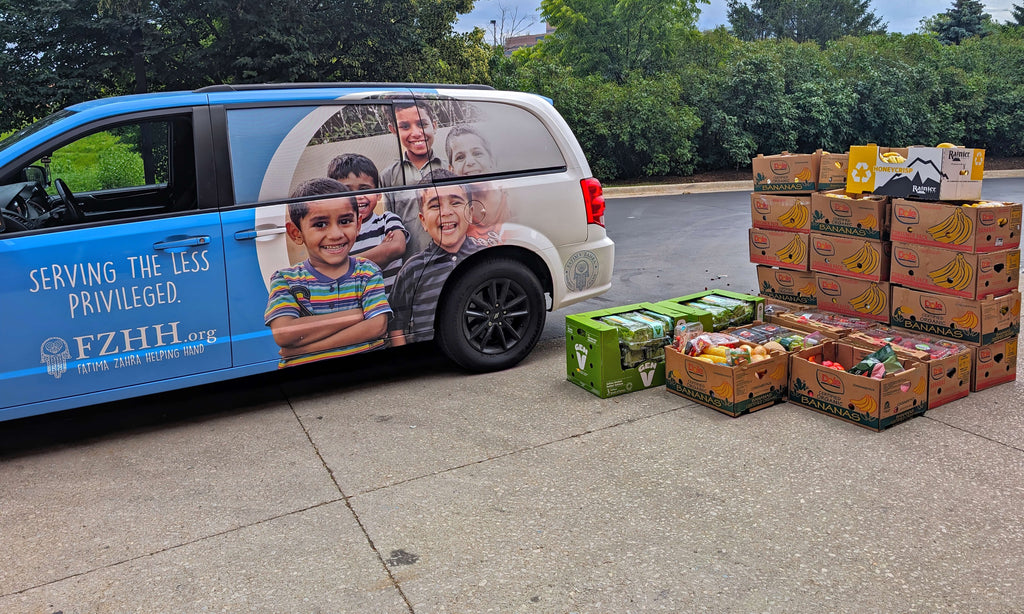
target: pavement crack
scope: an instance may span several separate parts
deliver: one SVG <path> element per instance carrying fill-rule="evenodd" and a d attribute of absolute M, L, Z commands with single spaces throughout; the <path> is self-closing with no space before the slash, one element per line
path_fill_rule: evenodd
<path fill-rule="evenodd" d="M 1019 452 L 1024 452 L 1024 448 L 1019 447 L 967 429 L 963 427 L 955 425 L 939 419 L 935 417 L 924 414 L 923 417 L 944 425 L 948 427 L 993 443 L 1006 448 Z"/>

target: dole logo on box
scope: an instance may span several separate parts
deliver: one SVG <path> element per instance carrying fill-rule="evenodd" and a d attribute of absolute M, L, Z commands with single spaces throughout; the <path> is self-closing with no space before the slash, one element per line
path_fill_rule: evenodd
<path fill-rule="evenodd" d="M 987 257 L 980 259 L 979 266 L 980 271 L 987 272 L 993 269 L 993 263 L 990 257 Z"/>
<path fill-rule="evenodd" d="M 820 386 L 827 391 L 838 394 L 842 394 L 844 391 L 844 385 L 841 379 L 832 372 L 819 370 L 817 373 L 817 381 Z"/>
<path fill-rule="evenodd" d="M 760 213 L 765 213 L 765 214 L 770 212 L 770 205 L 767 200 L 767 199 L 761 196 L 757 196 L 754 201 L 754 209 Z"/>
<path fill-rule="evenodd" d="M 945 304 L 941 299 L 926 297 L 922 297 L 920 303 L 924 311 L 933 315 L 945 315 L 947 312 Z"/>
<path fill-rule="evenodd" d="M 705 369 L 700 364 L 696 364 L 700 361 L 687 361 L 686 366 L 686 371 L 690 378 L 699 382 L 705 382 L 707 379 L 707 375 Z"/>
<path fill-rule="evenodd" d="M 766 249 L 770 247 L 770 242 L 769 237 L 765 234 L 757 232 L 753 232 L 751 235 L 751 241 L 754 246 L 761 249 Z"/>
<path fill-rule="evenodd" d="M 780 270 L 775 273 L 775 277 L 776 281 L 779 286 L 787 287 L 791 287 L 795 285 L 795 280 L 792 275 Z"/>
<path fill-rule="evenodd" d="M 988 211 L 979 211 L 978 219 L 980 224 L 986 226 L 991 226 L 997 223 L 997 218 L 994 212 Z"/>
<path fill-rule="evenodd" d="M 771 169 L 775 174 L 780 175 L 784 175 L 789 173 L 789 166 L 788 162 L 781 160 L 775 160 L 771 162 Z"/>
<path fill-rule="evenodd" d="M 831 256 L 835 254 L 835 248 L 833 244 L 826 239 L 816 237 L 814 240 L 813 247 L 818 254 L 824 256 Z"/>
<path fill-rule="evenodd" d="M 914 250 L 900 247 L 894 250 L 894 258 L 896 262 L 905 267 L 911 268 L 915 268 L 919 266 L 920 262 L 918 254 Z"/>
<path fill-rule="evenodd" d="M 916 224 L 920 222 L 919 213 L 915 207 L 902 204 L 894 207 L 894 215 L 901 223 L 910 224 Z"/>
<path fill-rule="evenodd" d="M 832 212 L 838 216 L 843 217 L 852 217 L 852 209 L 848 204 L 839 202 L 834 200 L 830 202 L 830 208 Z"/>
<path fill-rule="evenodd" d="M 839 283 L 834 280 L 825 278 L 818 278 L 818 288 L 825 294 L 831 296 L 836 296 L 841 294 L 842 289 Z"/>

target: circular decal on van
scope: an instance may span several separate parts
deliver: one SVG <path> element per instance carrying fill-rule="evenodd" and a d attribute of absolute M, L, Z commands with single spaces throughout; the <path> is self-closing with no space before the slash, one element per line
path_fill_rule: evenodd
<path fill-rule="evenodd" d="M 569 258 L 564 267 L 564 276 L 567 289 L 571 292 L 578 292 L 591 288 L 597 282 L 599 267 L 599 262 L 597 257 L 592 251 L 584 250 L 575 253 Z"/>

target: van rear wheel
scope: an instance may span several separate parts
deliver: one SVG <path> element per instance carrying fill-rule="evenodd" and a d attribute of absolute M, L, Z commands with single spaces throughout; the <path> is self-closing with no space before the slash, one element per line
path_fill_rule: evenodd
<path fill-rule="evenodd" d="M 452 287 L 447 289 L 441 305 L 437 327 L 439 346 L 449 358 L 465 369 L 478 372 L 495 371 L 512 367 L 526 357 L 539 340 L 546 317 L 544 292 L 535 274 L 521 263 L 508 259 L 492 259 L 481 262 L 455 280 Z"/>

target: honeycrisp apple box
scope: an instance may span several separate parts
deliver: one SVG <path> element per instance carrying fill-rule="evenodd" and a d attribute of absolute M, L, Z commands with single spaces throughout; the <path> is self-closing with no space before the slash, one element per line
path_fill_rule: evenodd
<path fill-rule="evenodd" d="M 969 299 L 932 293 L 894 285 L 892 289 L 892 327 L 924 333 L 976 346 L 990 344 L 1017 337 L 1020 331 L 1021 293 L 1016 290 L 999 297 L 987 297 L 980 299 Z"/>
<path fill-rule="evenodd" d="M 981 253 L 966 253 L 938 247 L 899 242 L 893 242 L 890 282 L 915 289 L 971 299 L 975 299 L 988 295 L 999 295 L 1006 294 L 1018 288 L 1020 268 L 1020 249 Z"/>
<path fill-rule="evenodd" d="M 884 327 L 879 327 L 861 331 L 857 331 L 844 338 L 844 342 L 874 351 L 889 342 L 900 359 L 908 359 L 921 363 L 926 369 L 928 384 L 928 409 L 932 409 L 955 400 L 968 396 L 971 389 L 972 376 L 973 348 L 957 342 L 945 341 L 934 336 L 915 333 Z"/>
<path fill-rule="evenodd" d="M 980 199 L 984 168 L 985 150 L 957 147 L 932 147 L 886 148 L 870 144 L 850 147 L 846 190 L 852 193 L 870 193 L 895 197 L 911 197 L 924 200 L 976 201 Z M 898 157 L 887 157 L 885 153 L 895 153 Z"/>
<path fill-rule="evenodd" d="M 843 190 L 834 190 L 825 192 L 818 192 L 811 195 L 811 214 L 810 231 L 829 234 L 879 240 L 889 239 L 890 201 L 889 197 L 848 193 Z"/>
<path fill-rule="evenodd" d="M 927 387 L 925 367 L 919 363 L 903 359 L 903 371 L 886 375 L 880 380 L 863 375 L 857 375 L 823 366 L 822 362 L 826 360 L 838 362 L 847 370 L 873 351 L 838 341 L 827 341 L 822 344 L 793 354 L 790 363 L 789 400 L 793 403 L 875 431 L 881 431 L 921 414 L 927 410 Z"/>
<path fill-rule="evenodd" d="M 796 271 L 771 267 L 758 264 L 757 271 L 759 294 L 764 297 L 802 305 L 812 306 L 816 304 L 816 286 L 814 273 L 807 271 Z"/>
<path fill-rule="evenodd" d="M 812 271 L 871 281 L 889 281 L 890 263 L 890 242 L 877 240 L 812 233 L 809 240 L 810 246 L 809 266 Z"/>
<path fill-rule="evenodd" d="M 890 319 L 890 284 L 886 282 L 876 282 L 820 273 L 816 273 L 817 300 L 817 308 L 821 310 L 883 323 L 888 323 Z"/>
<path fill-rule="evenodd" d="M 749 255 L 751 263 L 800 271 L 808 271 L 808 233 L 790 232 L 751 228 L 748 232 Z"/>
<path fill-rule="evenodd" d="M 942 202 L 928 202 L 903 199 L 894 199 L 891 210 L 891 239 L 895 241 L 946 248 L 957 251 L 982 253 L 1019 248 L 1022 225 L 1022 205 L 1018 203 L 996 203 L 989 201 L 959 205 Z"/>
<path fill-rule="evenodd" d="M 761 229 L 806 233 L 810 231 L 810 197 L 806 195 L 800 196 L 795 196 L 765 193 L 751 193 L 751 214 L 753 227 Z"/>
<path fill-rule="evenodd" d="M 752 160 L 754 191 L 787 194 L 807 194 L 815 191 L 817 187 L 822 152 L 819 150 L 812 154 L 796 154 L 785 152 L 775 155 L 765 156 L 760 154 Z"/>
<path fill-rule="evenodd" d="M 1014 337 L 996 343 L 975 348 L 971 384 L 971 391 L 975 392 L 1015 380 L 1017 372 L 1017 354 L 1018 338 Z"/>
<path fill-rule="evenodd" d="M 665 385 L 664 354 L 630 367 L 624 367 L 618 329 L 600 319 L 605 317 L 641 310 L 645 310 L 671 317 L 675 324 L 680 318 L 696 322 L 697 314 L 685 308 L 678 307 L 670 312 L 652 303 L 639 303 L 630 305 L 566 316 L 567 380 L 603 398 Z M 659 350 L 671 340 L 673 331 L 667 331 L 667 335 L 658 346 Z"/>
<path fill-rule="evenodd" d="M 735 417 L 761 409 L 782 401 L 785 397 L 788 378 L 788 354 L 781 352 L 773 354 L 767 360 L 738 366 L 709 363 L 682 353 L 670 346 L 666 350 L 666 386 L 669 391 L 697 402 L 727 415 Z"/>

